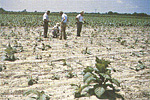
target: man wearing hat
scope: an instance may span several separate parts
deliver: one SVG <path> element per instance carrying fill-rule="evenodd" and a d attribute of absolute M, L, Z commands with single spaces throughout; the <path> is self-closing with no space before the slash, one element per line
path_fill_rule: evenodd
<path fill-rule="evenodd" d="M 59 13 L 61 16 L 62 17 L 61 22 L 61 33 L 60 38 L 61 40 L 63 36 L 65 40 L 67 39 L 66 34 L 65 30 L 66 32 L 66 26 L 68 19 L 66 14 L 64 14 L 61 10 Z"/>
<path fill-rule="evenodd" d="M 44 28 L 44 38 L 47 38 L 48 26 L 48 22 L 50 22 L 48 16 L 50 13 L 49 9 L 43 16 L 44 26 L 43 24 Z"/>
<path fill-rule="evenodd" d="M 81 33 L 82 26 L 84 19 L 83 17 L 84 11 L 81 11 L 80 14 L 79 13 L 76 17 L 77 23 L 77 36 L 81 37 L 80 36 L 80 32 Z"/>

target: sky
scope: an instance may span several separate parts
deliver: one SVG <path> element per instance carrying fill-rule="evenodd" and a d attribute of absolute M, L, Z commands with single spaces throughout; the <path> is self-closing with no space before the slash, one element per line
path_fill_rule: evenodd
<path fill-rule="evenodd" d="M 57 12 L 61 11 L 68 12 L 79 12 L 82 10 L 84 10 L 86 12 L 94 12 L 105 13 L 109 11 L 111 11 L 121 13 L 135 13 L 133 12 L 142 13 L 146 13 L 150 15 L 150 0 L 0 0 L 0 8 L 2 8 L 7 11 L 21 11 L 25 9 L 30 12 L 38 11 L 39 12 L 46 12 L 44 11 L 49 10 L 52 12 Z"/>

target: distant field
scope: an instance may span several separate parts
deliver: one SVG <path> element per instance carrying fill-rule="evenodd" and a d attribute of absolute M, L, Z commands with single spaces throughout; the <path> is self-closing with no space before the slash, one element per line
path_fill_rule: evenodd
<path fill-rule="evenodd" d="M 115 15 L 106 15 L 90 14 L 86 14 L 85 17 L 87 24 L 85 26 L 87 25 L 92 27 L 103 26 L 112 26 L 116 27 L 125 26 L 150 26 L 150 17 L 141 17 L 131 16 Z M 1 26 L 19 27 L 35 27 L 42 26 L 43 24 L 42 19 L 42 15 L 31 15 L 15 14 L 0 14 L 0 20 Z M 58 21 L 59 23 L 61 19 L 59 15 L 57 14 L 51 14 L 50 17 L 49 17 L 52 22 L 48 24 L 51 26 L 55 25 Z M 75 17 L 77 15 L 73 14 L 68 14 L 69 20 L 69 26 L 74 27 L 76 22 Z"/>

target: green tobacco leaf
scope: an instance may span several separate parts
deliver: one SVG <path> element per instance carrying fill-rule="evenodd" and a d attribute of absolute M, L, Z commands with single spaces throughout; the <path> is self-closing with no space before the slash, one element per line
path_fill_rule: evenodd
<path fill-rule="evenodd" d="M 36 100 L 37 100 L 37 97 L 29 97 Z"/>
<path fill-rule="evenodd" d="M 121 98 L 118 100 L 124 100 L 123 96 L 119 94 L 112 90 L 107 90 L 105 93 L 107 96 L 108 97 L 113 100 L 115 100 L 119 98 Z"/>
<path fill-rule="evenodd" d="M 46 45 L 46 47 L 51 48 L 53 48 L 49 45 Z"/>
<path fill-rule="evenodd" d="M 97 56 L 96 58 L 96 62 L 98 63 L 102 63 L 102 62 Z"/>
<path fill-rule="evenodd" d="M 29 90 L 25 92 L 24 91 L 23 96 L 27 96 L 32 93 L 36 95 L 40 95 L 40 92 L 36 90 Z"/>
<path fill-rule="evenodd" d="M 33 85 L 33 79 L 31 79 L 28 81 L 28 85 Z"/>
<path fill-rule="evenodd" d="M 110 63 L 110 61 L 107 61 L 103 59 L 98 59 L 100 58 L 96 57 L 96 62 L 100 64 L 104 64 L 106 68 L 107 66 L 108 68 L 108 66 Z"/>
<path fill-rule="evenodd" d="M 115 91 L 109 90 L 106 91 L 106 92 L 109 97 L 115 99 L 116 98 L 116 94 Z"/>
<path fill-rule="evenodd" d="M 141 69 L 144 69 L 146 66 L 142 64 L 140 66 Z"/>
<path fill-rule="evenodd" d="M 111 78 L 111 70 L 110 69 L 106 69 L 106 70 L 105 74 L 109 75 Z"/>
<path fill-rule="evenodd" d="M 144 69 L 146 66 L 142 64 L 138 64 L 136 67 L 140 69 Z"/>
<path fill-rule="evenodd" d="M 94 91 L 97 97 L 100 98 L 103 94 L 105 92 L 105 88 L 97 85 L 98 86 L 93 87 L 95 88 Z"/>
<path fill-rule="evenodd" d="M 82 90 L 91 85 L 87 85 L 81 86 L 80 84 L 76 90 L 76 93 L 80 93 L 81 95 Z"/>
<path fill-rule="evenodd" d="M 91 67 L 87 66 L 83 71 L 85 73 L 89 72 L 93 72 L 95 70 Z"/>
<path fill-rule="evenodd" d="M 83 79 L 84 83 L 89 77 L 93 76 L 90 72 L 88 72 L 84 75 Z"/>
<path fill-rule="evenodd" d="M 116 97 L 119 98 L 121 98 L 121 100 L 124 100 L 124 97 L 120 94 L 116 93 Z"/>
<path fill-rule="evenodd" d="M 138 63 L 143 64 L 142 61 L 139 60 Z"/>
<path fill-rule="evenodd" d="M 74 95 L 75 97 L 76 98 L 77 98 L 81 97 L 81 93 L 77 92 L 76 91 Z"/>
<path fill-rule="evenodd" d="M 91 82 L 96 80 L 93 75 L 94 74 L 92 74 L 89 72 L 87 72 L 84 76 L 83 80 L 84 82 L 85 83 L 90 84 Z"/>
<path fill-rule="evenodd" d="M 60 78 L 60 76 L 55 74 L 50 78 L 53 80 L 59 80 Z"/>
<path fill-rule="evenodd" d="M 93 95 L 94 95 L 94 89 L 92 88 L 91 90 L 90 88 L 88 92 L 90 96 Z"/>
<path fill-rule="evenodd" d="M 96 79 L 92 77 L 91 77 L 87 79 L 85 83 L 90 84 L 90 83 L 95 81 Z"/>
<path fill-rule="evenodd" d="M 41 95 L 39 98 L 39 100 L 49 100 L 51 98 L 47 96 L 48 95 L 42 94 Z"/>
<path fill-rule="evenodd" d="M 81 91 L 87 87 L 91 85 L 85 85 L 81 87 Z"/>
<path fill-rule="evenodd" d="M 113 78 L 112 80 L 111 78 L 111 82 L 120 87 L 120 82 L 117 80 Z"/>
<path fill-rule="evenodd" d="M 73 84 L 69 84 L 72 86 L 77 86 L 79 85 Z"/>
<path fill-rule="evenodd" d="M 106 89 L 108 86 L 114 90 L 116 88 L 111 84 L 107 84 L 109 83 L 105 84 Z"/>
<path fill-rule="evenodd" d="M 96 63 L 96 67 L 99 71 L 99 73 L 105 73 L 105 71 L 106 69 L 104 64 Z"/>
<path fill-rule="evenodd" d="M 3 69 L 2 66 L 0 66 L 0 73 Z"/>
<path fill-rule="evenodd" d="M 107 74 L 103 73 L 99 73 L 100 75 L 106 79 L 110 79 L 110 76 Z"/>

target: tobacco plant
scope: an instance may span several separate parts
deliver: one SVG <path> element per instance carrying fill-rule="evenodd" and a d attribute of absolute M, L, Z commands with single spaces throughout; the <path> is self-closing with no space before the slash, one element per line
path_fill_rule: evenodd
<path fill-rule="evenodd" d="M 4 65 L 0 65 L 0 72 L 6 69 L 6 66 Z"/>
<path fill-rule="evenodd" d="M 87 54 L 91 55 L 91 53 L 88 49 L 88 47 L 86 47 L 84 51 L 83 49 L 81 52 L 83 54 Z"/>
<path fill-rule="evenodd" d="M 139 60 L 137 65 L 133 67 L 129 67 L 132 69 L 136 71 L 139 71 L 146 68 L 146 67 L 143 62 L 142 62 Z"/>
<path fill-rule="evenodd" d="M 50 97 L 47 95 L 46 95 L 44 91 L 38 92 L 40 91 L 34 90 L 29 90 L 25 92 L 24 91 L 23 96 L 27 96 L 31 94 L 37 95 L 34 97 L 29 97 L 36 100 L 50 100 Z"/>
<path fill-rule="evenodd" d="M 59 80 L 60 78 L 60 76 L 56 74 L 52 74 L 54 75 L 50 78 L 53 80 Z"/>
<path fill-rule="evenodd" d="M 15 50 L 12 46 L 11 48 L 10 42 L 9 44 L 5 50 L 5 59 L 3 60 L 14 61 L 17 59 L 14 54 L 17 52 L 16 49 Z"/>
<path fill-rule="evenodd" d="M 71 84 L 71 85 L 76 87 L 76 90 L 74 94 L 75 98 L 77 98 L 85 96 L 90 96 L 94 95 L 98 98 L 108 99 L 111 98 L 111 99 L 122 98 L 122 99 L 124 98 L 120 95 L 116 93 L 115 85 L 119 87 L 120 85 L 119 81 L 114 78 L 111 77 L 111 69 L 109 68 L 108 67 L 110 63 L 110 62 L 103 59 L 98 59 L 100 58 L 96 57 L 96 61 L 95 68 L 87 66 L 83 71 L 83 80 L 84 84 L 83 86 L 74 84 Z"/>
<path fill-rule="evenodd" d="M 70 69 L 72 70 L 70 70 L 66 73 L 66 77 L 69 78 L 77 77 L 77 74 L 73 72 L 73 68 Z"/>
<path fill-rule="evenodd" d="M 28 82 L 28 84 L 29 86 L 34 84 L 38 83 L 37 80 L 38 82 L 38 77 L 34 79 L 31 77 L 33 76 L 29 77 Z"/>

